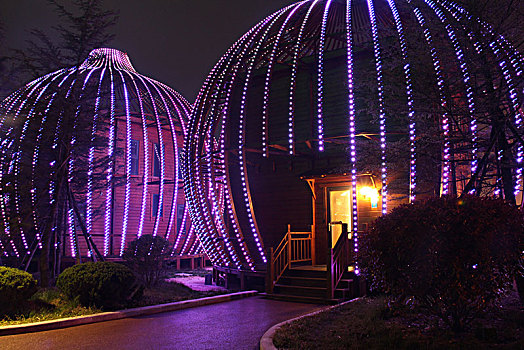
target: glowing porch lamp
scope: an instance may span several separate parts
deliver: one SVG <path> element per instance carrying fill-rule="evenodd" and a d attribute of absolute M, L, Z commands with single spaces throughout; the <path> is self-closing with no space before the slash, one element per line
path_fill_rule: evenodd
<path fill-rule="evenodd" d="M 372 187 L 366 186 L 360 188 L 359 193 L 360 197 L 365 200 L 369 200 L 371 204 L 371 208 L 378 208 L 378 203 L 380 195 L 377 189 Z"/>

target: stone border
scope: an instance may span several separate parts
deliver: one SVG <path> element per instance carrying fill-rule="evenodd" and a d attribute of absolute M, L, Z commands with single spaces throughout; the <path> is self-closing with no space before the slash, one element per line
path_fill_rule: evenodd
<path fill-rule="evenodd" d="M 338 307 L 348 304 L 361 299 L 360 297 L 342 303 L 324 308 L 320 310 L 315 311 L 311 313 L 300 316 L 294 318 L 277 324 L 273 326 L 265 332 L 261 339 L 259 343 L 259 350 L 277 350 L 273 343 L 273 338 L 277 330 L 283 326 L 287 324 L 303 318 L 310 317 L 332 309 Z"/>
<path fill-rule="evenodd" d="M 3 326 L 0 327 L 0 336 L 11 335 L 44 331 L 70 327 L 81 325 L 120 319 L 154 314 L 179 310 L 240 299 L 257 295 L 259 291 L 254 290 L 241 292 L 182 301 L 166 304 L 155 305 L 117 311 L 100 313 L 92 315 L 66 318 L 26 324 Z"/>

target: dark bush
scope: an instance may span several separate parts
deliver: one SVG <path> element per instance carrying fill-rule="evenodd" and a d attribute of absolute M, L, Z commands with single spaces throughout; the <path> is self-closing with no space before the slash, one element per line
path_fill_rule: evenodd
<path fill-rule="evenodd" d="M 124 265 L 111 262 L 86 262 L 88 263 L 78 264 L 66 269 L 60 274 L 57 280 L 57 286 L 62 293 L 68 298 L 72 300 L 77 300 L 84 306 L 94 306 L 105 309 L 116 309 L 125 306 L 131 297 L 136 289 L 136 279 L 132 271 Z"/>
<path fill-rule="evenodd" d="M 449 197 L 432 199 L 396 208 L 389 214 L 379 218 L 369 232 L 361 236 L 360 258 L 363 272 L 374 289 L 379 289 L 403 301 L 412 300 L 439 317 L 455 331 L 462 331 L 467 324 L 495 300 L 511 289 L 513 280 L 518 273 L 523 260 L 520 251 L 523 243 L 524 221 L 521 213 L 515 208 L 507 205 L 500 200 L 468 196 L 460 199 Z"/>
<path fill-rule="evenodd" d="M 28 300 L 37 290 L 37 282 L 30 273 L 18 269 L 0 266 L 0 314 L 11 316 L 22 308 Z"/>
<path fill-rule="evenodd" d="M 129 243 L 128 247 L 124 252 L 123 257 L 127 264 L 137 275 L 145 286 L 149 287 L 156 284 L 164 274 L 165 270 L 165 266 L 164 261 L 167 256 L 167 249 L 168 241 L 160 236 L 149 235 L 143 235 L 139 238 Z"/>

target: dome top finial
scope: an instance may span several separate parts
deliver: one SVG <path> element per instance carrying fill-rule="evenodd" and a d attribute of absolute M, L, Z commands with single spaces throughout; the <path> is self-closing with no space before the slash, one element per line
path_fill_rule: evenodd
<path fill-rule="evenodd" d="M 128 56 L 125 52 L 110 48 L 99 48 L 91 51 L 86 60 L 82 64 L 79 68 L 98 68 L 104 66 L 110 66 L 115 69 L 119 69 L 131 71 L 136 72 Z"/>

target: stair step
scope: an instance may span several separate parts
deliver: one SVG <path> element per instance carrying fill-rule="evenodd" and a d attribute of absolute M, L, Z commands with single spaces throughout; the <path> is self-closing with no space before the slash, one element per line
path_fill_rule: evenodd
<path fill-rule="evenodd" d="M 274 293 L 281 294 L 299 296 L 315 297 L 324 298 L 327 292 L 327 287 L 308 287 L 302 286 L 288 285 L 276 284 L 274 288 Z"/>
<path fill-rule="evenodd" d="M 326 287 L 326 279 L 324 278 L 299 277 L 293 276 L 287 276 L 283 275 L 279 280 L 278 283 L 282 285 L 302 286 L 307 287 Z"/>
<path fill-rule="evenodd" d="M 276 300 L 296 302 L 304 303 L 317 304 L 327 304 L 334 305 L 343 301 L 339 299 L 330 299 L 314 297 L 297 296 L 293 295 L 278 294 L 274 294 L 260 293 L 259 295 L 269 299 Z"/>
<path fill-rule="evenodd" d="M 326 279 L 327 275 L 327 271 L 315 270 L 314 270 L 292 269 L 289 269 L 285 271 L 284 276 L 293 277 L 300 277 L 317 278 L 321 278 Z"/>

